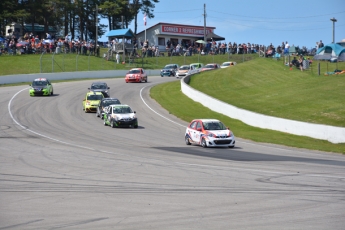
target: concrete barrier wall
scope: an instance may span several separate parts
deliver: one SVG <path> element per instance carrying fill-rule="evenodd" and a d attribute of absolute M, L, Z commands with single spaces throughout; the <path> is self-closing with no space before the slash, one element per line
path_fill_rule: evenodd
<path fill-rule="evenodd" d="M 52 81 L 57 80 L 79 79 L 86 78 L 103 78 L 120 77 L 124 77 L 128 71 L 129 70 L 106 70 L 102 71 L 94 71 L 72 72 L 50 73 L 45 73 L 39 74 L 41 73 L 33 74 L 28 74 L 12 75 L 0 76 L 0 84 L 20 83 L 23 82 L 31 82 L 36 78 L 40 77 L 41 78 L 47 78 Z M 160 70 L 146 70 L 148 76 L 159 76 L 160 72 Z"/>
<path fill-rule="evenodd" d="M 190 76 L 181 79 L 181 89 L 184 94 L 193 100 L 200 103 L 214 111 L 225 115 L 232 118 L 240 120 L 248 125 L 265 129 L 269 129 L 288 133 L 303 136 L 324 140 L 334 143 L 345 143 L 345 128 L 319 124 L 315 124 L 291 120 L 269 116 L 264 115 L 242 109 L 223 102 L 194 89 L 188 85 Z"/>

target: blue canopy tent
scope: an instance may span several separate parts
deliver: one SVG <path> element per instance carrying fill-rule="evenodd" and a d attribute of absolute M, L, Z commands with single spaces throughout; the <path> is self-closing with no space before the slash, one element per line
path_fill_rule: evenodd
<path fill-rule="evenodd" d="M 340 60 L 344 57 L 345 53 L 345 47 L 342 46 L 338 44 L 332 43 L 327 45 L 326 45 L 323 47 L 318 49 L 313 59 L 316 60 L 329 60 L 333 58 Z"/>
<path fill-rule="evenodd" d="M 130 39 L 134 37 L 135 37 L 135 36 L 132 30 L 130 29 L 119 29 L 115 30 L 112 30 L 107 33 L 106 37 L 111 38 L 123 38 Z"/>
<path fill-rule="evenodd" d="M 120 43 L 113 44 L 112 47 L 113 52 L 118 53 L 123 53 L 125 56 L 125 52 L 126 53 L 133 50 L 134 46 L 132 43 L 125 42 L 125 39 L 129 40 L 130 39 L 135 38 L 135 35 L 131 29 L 116 29 L 118 30 L 113 30 L 109 31 L 106 35 L 109 39 L 110 41 L 113 37 L 114 38 L 122 39 L 122 42 Z M 124 61 L 124 56 L 123 59 Z"/>

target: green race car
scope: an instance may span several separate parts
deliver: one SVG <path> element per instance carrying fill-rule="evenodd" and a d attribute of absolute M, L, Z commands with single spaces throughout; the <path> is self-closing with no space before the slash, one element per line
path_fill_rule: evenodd
<path fill-rule="evenodd" d="M 45 78 L 38 78 L 34 80 L 30 86 L 29 93 L 30 96 L 38 96 L 53 95 L 53 87 L 49 80 Z"/>
<path fill-rule="evenodd" d="M 83 106 L 83 110 L 86 112 L 84 113 L 91 112 L 96 112 L 98 107 L 99 102 L 104 98 L 103 94 L 100 92 L 94 92 L 90 91 L 92 92 L 88 92 L 83 100 L 82 104 Z"/>

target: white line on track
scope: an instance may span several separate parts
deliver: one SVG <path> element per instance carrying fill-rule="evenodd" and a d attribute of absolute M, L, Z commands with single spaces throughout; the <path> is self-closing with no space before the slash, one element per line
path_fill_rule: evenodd
<path fill-rule="evenodd" d="M 183 125 L 171 120 L 168 118 L 160 114 L 156 111 L 151 108 L 145 101 L 143 98 L 142 93 L 142 92 L 146 87 L 147 86 L 143 87 L 140 91 L 140 97 L 144 104 L 152 111 L 161 117 L 173 123 L 183 127 L 187 127 L 184 125 Z"/>

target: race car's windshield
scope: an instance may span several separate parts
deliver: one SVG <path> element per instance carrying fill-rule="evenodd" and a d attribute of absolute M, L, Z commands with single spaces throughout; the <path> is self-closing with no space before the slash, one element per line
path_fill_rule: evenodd
<path fill-rule="evenodd" d="M 32 86 L 46 86 L 47 85 L 47 81 L 33 81 Z"/>
<path fill-rule="evenodd" d="M 190 66 L 184 66 L 180 67 L 180 70 L 189 70 L 190 68 Z"/>
<path fill-rule="evenodd" d="M 200 68 L 200 64 L 194 64 L 191 66 L 194 66 L 196 68 Z"/>
<path fill-rule="evenodd" d="M 222 66 L 230 66 L 230 63 L 223 63 Z"/>
<path fill-rule="evenodd" d="M 204 122 L 203 125 L 205 130 L 226 130 L 226 129 L 225 125 L 221 122 L 211 121 L 213 122 Z"/>
<path fill-rule="evenodd" d="M 103 102 L 103 105 L 104 107 L 107 106 L 114 104 L 121 104 L 119 100 L 107 100 Z"/>
<path fill-rule="evenodd" d="M 140 70 L 136 69 L 134 70 L 130 70 L 129 73 L 132 74 L 136 74 L 140 73 Z"/>
<path fill-rule="evenodd" d="M 114 107 L 113 109 L 113 113 L 120 114 L 122 114 L 133 113 L 130 107 Z"/>
<path fill-rule="evenodd" d="M 101 95 L 88 95 L 87 98 L 87 100 L 100 100 L 104 97 Z"/>
<path fill-rule="evenodd" d="M 107 88 L 106 84 L 93 84 L 91 87 L 91 89 L 107 89 Z"/>
<path fill-rule="evenodd" d="M 175 67 L 175 65 L 168 65 L 163 68 L 165 69 L 174 69 Z"/>

